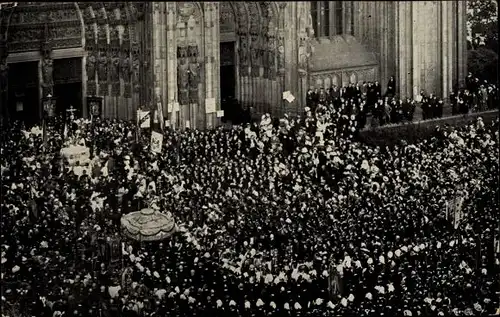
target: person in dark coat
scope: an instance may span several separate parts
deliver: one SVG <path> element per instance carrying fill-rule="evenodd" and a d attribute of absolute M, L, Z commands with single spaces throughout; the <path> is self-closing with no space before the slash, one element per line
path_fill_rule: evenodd
<path fill-rule="evenodd" d="M 396 93 L 396 82 L 394 76 L 391 76 L 387 84 L 386 96 L 389 97 L 394 97 Z"/>

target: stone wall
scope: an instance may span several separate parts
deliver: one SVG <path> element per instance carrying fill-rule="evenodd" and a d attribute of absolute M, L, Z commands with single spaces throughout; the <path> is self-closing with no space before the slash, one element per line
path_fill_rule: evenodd
<path fill-rule="evenodd" d="M 83 103 L 82 115 L 87 116 L 86 96 L 98 96 L 104 99 L 103 116 L 130 119 L 135 118 L 135 109 L 140 102 L 141 88 L 140 73 L 144 71 L 142 63 L 142 52 L 139 43 L 141 36 L 136 31 L 140 5 L 120 2 L 109 3 L 65 2 L 24 2 L 5 10 L 0 23 L 0 32 L 5 40 L 8 48 L 4 63 L 13 63 L 31 61 L 39 61 L 40 69 L 40 97 L 52 93 L 53 82 L 52 77 L 52 67 L 54 59 L 78 57 L 82 59 L 82 70 L 81 75 Z"/>
<path fill-rule="evenodd" d="M 290 50 L 290 43 L 297 41 L 295 32 L 285 30 L 285 20 L 289 3 L 261 2 L 204 2 L 173 2 L 169 3 L 154 3 L 153 19 L 155 24 L 155 33 L 153 34 L 155 86 L 160 95 L 156 97 L 162 101 L 163 109 L 171 125 L 182 128 L 189 127 L 205 128 L 216 125 L 220 122 L 213 110 L 220 110 L 220 41 L 234 40 L 236 53 L 236 97 L 243 107 L 251 107 L 258 112 L 273 112 L 272 106 L 281 104 L 281 94 L 285 81 L 290 85 L 295 81 L 289 76 L 293 71 L 293 64 L 285 62 L 286 58 L 298 60 Z M 223 31 L 221 40 L 221 22 Z"/>
<path fill-rule="evenodd" d="M 453 87 L 462 85 L 466 75 L 466 60 L 465 1 L 421 1 L 419 2 L 399 2 L 395 4 L 395 13 L 398 23 L 396 27 L 396 43 L 395 43 L 397 78 L 399 91 L 402 97 L 415 97 L 423 89 L 427 94 L 434 93 L 446 100 Z"/>

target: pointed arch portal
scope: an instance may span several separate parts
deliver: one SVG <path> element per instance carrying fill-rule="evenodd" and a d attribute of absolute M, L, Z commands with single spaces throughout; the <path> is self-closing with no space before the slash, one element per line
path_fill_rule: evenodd
<path fill-rule="evenodd" d="M 277 40 L 279 22 L 279 9 L 276 2 L 220 2 L 219 15 L 220 45 L 220 76 L 221 108 L 225 111 L 226 117 L 239 117 L 243 109 L 251 108 L 256 112 L 268 112 L 272 110 L 271 104 L 279 103 L 279 97 L 276 93 L 279 84 L 277 64 L 278 55 Z"/>
<path fill-rule="evenodd" d="M 138 38 L 135 29 L 137 18 L 137 8 L 134 3 L 98 2 L 21 2 L 14 6 L 3 8 L 0 18 L 0 38 L 2 74 L 2 106 L 2 115 L 32 118 L 33 124 L 41 118 L 41 99 L 51 93 L 56 99 L 56 107 L 62 111 L 71 105 L 79 110 L 81 116 L 87 116 L 86 96 L 102 96 L 105 100 L 102 115 L 123 118 L 131 117 L 133 104 L 132 99 L 137 99 L 140 85 L 137 74 L 140 66 L 138 62 L 139 55 Z M 27 70 L 26 80 L 15 75 L 20 69 Z M 33 118 L 33 113 L 39 114 Z"/>

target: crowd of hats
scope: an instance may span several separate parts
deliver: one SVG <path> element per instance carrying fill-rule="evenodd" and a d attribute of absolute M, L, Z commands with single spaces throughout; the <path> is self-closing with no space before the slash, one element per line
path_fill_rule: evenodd
<path fill-rule="evenodd" d="M 371 115 L 370 125 L 375 126 L 389 124 L 395 124 L 413 121 L 417 105 L 421 110 L 423 120 L 439 118 L 443 116 L 445 101 L 433 93 L 429 94 L 422 89 L 415 100 L 409 97 L 401 99 L 396 95 L 396 81 L 392 76 L 387 83 L 386 91 L 382 91 L 382 86 L 378 81 L 353 84 L 341 87 L 334 85 L 328 89 L 310 89 L 307 93 L 307 105 L 314 112 L 318 106 L 322 108 L 322 111 L 337 121 L 348 122 L 350 117 L 356 118 L 356 129 L 363 129 L 367 123 L 367 117 Z M 498 106 L 498 86 L 492 83 L 483 82 L 469 74 L 466 78 L 466 87 L 454 90 L 450 93 L 449 100 L 452 115 L 491 110 Z"/>
<path fill-rule="evenodd" d="M 402 144 L 388 148 L 373 147 L 355 142 L 349 134 L 329 133 L 321 127 L 330 123 L 321 111 L 306 111 L 302 118 L 284 118 L 275 125 L 267 114 L 259 124 L 207 130 L 165 131 L 162 155 L 150 153 L 146 133 L 142 133 L 141 143 L 136 143 L 134 123 L 114 120 L 82 121 L 73 133 L 83 136 L 95 155 L 91 163 L 91 173 L 77 176 L 58 154 L 64 142 L 58 131 L 50 130 L 46 149 L 39 134 L 22 132 L 18 125 L 2 130 L 2 225 L 1 239 L 2 311 L 25 310 L 29 316 L 263 316 L 290 316 L 383 315 L 387 316 L 476 315 L 493 313 L 498 305 L 498 282 L 499 264 L 494 255 L 494 235 L 498 220 L 498 120 L 486 126 L 481 120 L 462 128 L 441 127 L 433 137 L 416 144 Z M 120 215 L 146 207 L 154 197 L 158 209 L 172 212 L 179 226 L 179 232 L 166 241 L 139 244 L 121 237 L 119 227 Z M 458 195 L 464 197 L 462 208 L 465 217 L 455 229 L 447 202 Z"/>

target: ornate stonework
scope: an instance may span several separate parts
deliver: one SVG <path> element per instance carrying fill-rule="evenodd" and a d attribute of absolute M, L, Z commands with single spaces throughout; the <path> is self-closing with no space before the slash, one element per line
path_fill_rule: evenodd
<path fill-rule="evenodd" d="M 231 33 L 236 31 L 236 20 L 233 9 L 232 5 L 228 2 L 221 2 L 220 4 L 219 27 L 220 33 Z"/>
<path fill-rule="evenodd" d="M 13 12 L 10 19 L 7 35 L 7 39 L 9 43 L 9 50 L 11 53 L 16 52 L 35 51 L 39 49 L 43 29 L 39 25 L 47 23 L 51 33 L 51 39 L 54 49 L 65 48 L 73 48 L 81 46 L 82 42 L 82 29 L 78 9 L 75 3 L 57 3 L 44 5 L 25 3 L 20 3 L 16 8 L 12 8 Z"/>
<path fill-rule="evenodd" d="M 52 56 L 61 56 L 62 51 L 73 52 L 82 59 L 82 81 L 86 95 L 103 97 L 103 116 L 134 116 L 134 107 L 148 105 L 154 96 L 153 91 L 158 88 L 165 103 L 182 104 L 180 114 L 173 114 L 172 120 L 203 127 L 212 117 L 204 112 L 206 103 L 215 100 L 216 110 L 220 110 L 220 66 L 230 59 L 220 52 L 219 42 L 230 42 L 235 52 L 234 60 L 236 88 L 234 94 L 243 107 L 251 108 L 258 112 L 273 111 L 272 107 L 282 103 L 281 92 L 289 90 L 298 100 L 289 108 L 299 110 L 309 86 L 328 86 L 374 79 L 394 73 L 398 82 L 409 83 L 398 88 L 402 94 L 409 94 L 413 85 L 431 85 L 422 82 L 422 76 L 431 76 L 430 84 L 443 83 L 442 87 L 451 87 L 465 71 L 464 5 L 457 1 L 451 1 L 447 4 L 433 4 L 434 10 L 417 5 L 384 2 L 380 8 L 368 2 L 353 2 L 354 35 L 334 36 L 319 40 L 314 37 L 309 2 L 187 2 L 20 2 L 17 7 L 7 8 L 0 22 L 0 34 L 6 39 L 9 55 L 25 52 L 42 62 L 42 75 L 40 86 L 48 90 Z M 448 45 L 425 45 L 424 41 L 435 41 L 434 34 L 448 41 Z M 49 55 L 42 48 L 42 42 L 48 32 L 50 46 Z M 433 73 L 436 65 L 441 65 L 445 74 L 441 77 Z M 8 66 L 4 57 L 0 64 L 5 75 Z M 419 66 L 416 56 L 425 60 L 427 67 Z M 426 40 L 415 35 L 426 33 Z M 420 23 L 429 17 L 429 23 Z M 45 23 L 49 31 L 44 33 Z M 351 64 L 341 63 L 347 59 Z M 359 53 L 364 46 L 364 54 Z M 391 19 L 399 23 L 390 23 Z"/>

